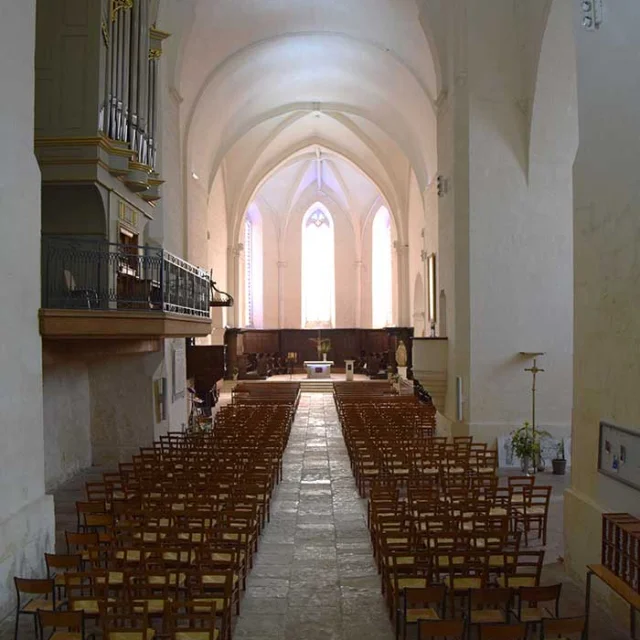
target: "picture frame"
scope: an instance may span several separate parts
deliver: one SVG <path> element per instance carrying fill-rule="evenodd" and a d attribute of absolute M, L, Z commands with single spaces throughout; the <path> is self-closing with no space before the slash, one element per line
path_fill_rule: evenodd
<path fill-rule="evenodd" d="M 636 431 L 616 425 L 606 421 L 601 421 L 599 427 L 598 468 L 599 473 L 636 490 L 640 490 L 640 431 Z"/>

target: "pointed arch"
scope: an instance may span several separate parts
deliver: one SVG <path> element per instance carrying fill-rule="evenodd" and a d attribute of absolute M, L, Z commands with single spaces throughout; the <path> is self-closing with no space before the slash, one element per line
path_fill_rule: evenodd
<path fill-rule="evenodd" d="M 335 328 L 335 245 L 333 217 L 325 205 L 317 201 L 307 211 L 303 217 L 302 224 L 302 328 Z"/>

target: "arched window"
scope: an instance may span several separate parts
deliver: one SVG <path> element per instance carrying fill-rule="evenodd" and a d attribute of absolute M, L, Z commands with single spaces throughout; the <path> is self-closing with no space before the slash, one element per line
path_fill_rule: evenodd
<path fill-rule="evenodd" d="M 303 328 L 329 328 L 334 326 L 335 310 L 335 280 L 334 235 L 333 223 L 329 212 L 318 204 L 311 207 L 303 219 L 302 232 L 302 324 Z"/>
<path fill-rule="evenodd" d="M 393 324 L 392 256 L 391 221 L 390 213 L 386 207 L 381 207 L 375 215 L 372 227 L 372 323 L 374 328 L 389 326 Z"/>
<path fill-rule="evenodd" d="M 253 279 L 253 223 L 247 214 L 245 221 L 244 244 L 244 261 L 245 293 L 245 312 L 244 325 L 250 327 L 254 326 L 254 302 Z"/>

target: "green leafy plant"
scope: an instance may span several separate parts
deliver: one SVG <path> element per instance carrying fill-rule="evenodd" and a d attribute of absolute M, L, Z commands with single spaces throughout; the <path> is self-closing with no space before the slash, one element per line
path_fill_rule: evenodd
<path fill-rule="evenodd" d="M 316 347 L 318 354 L 328 354 L 331 349 L 331 343 L 330 339 L 314 338 L 310 340 Z"/>
<path fill-rule="evenodd" d="M 539 458 L 541 450 L 541 440 L 551 435 L 543 430 L 533 430 L 529 422 L 525 422 L 522 427 L 515 430 L 511 433 L 512 439 L 512 449 L 514 454 L 522 460 L 528 459 L 536 462 Z"/>

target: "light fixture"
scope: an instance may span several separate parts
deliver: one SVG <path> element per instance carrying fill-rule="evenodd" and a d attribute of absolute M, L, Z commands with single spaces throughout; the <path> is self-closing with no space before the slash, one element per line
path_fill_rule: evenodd
<path fill-rule="evenodd" d="M 198 180 L 200 179 L 196 172 L 194 171 L 192 171 L 191 176 L 194 180 Z"/>
<path fill-rule="evenodd" d="M 582 0 L 581 4 L 581 8 L 583 16 L 582 21 L 582 25 L 586 30 L 593 31 L 598 29 L 602 23 L 603 19 L 603 4 L 602 0 Z"/>

